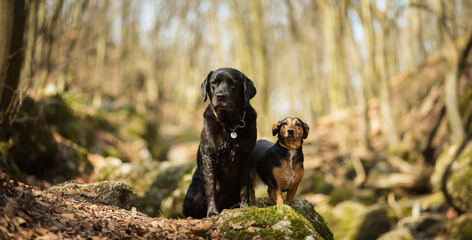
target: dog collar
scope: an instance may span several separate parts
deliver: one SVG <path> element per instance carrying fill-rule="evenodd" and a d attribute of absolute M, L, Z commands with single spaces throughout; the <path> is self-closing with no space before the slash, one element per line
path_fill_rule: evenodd
<path fill-rule="evenodd" d="M 244 110 L 242 118 L 239 121 L 233 128 L 228 128 L 231 130 L 230 137 L 234 139 L 236 139 L 238 135 L 237 134 L 235 131 L 239 128 L 241 128 L 245 127 L 246 124 L 244 120 L 246 112 Z"/>
<path fill-rule="evenodd" d="M 292 149 L 288 147 L 279 141 L 277 141 L 279 145 L 283 147 L 284 148 L 288 149 L 289 150 L 297 150 L 301 148 L 301 145 L 300 147 L 296 149 Z"/>

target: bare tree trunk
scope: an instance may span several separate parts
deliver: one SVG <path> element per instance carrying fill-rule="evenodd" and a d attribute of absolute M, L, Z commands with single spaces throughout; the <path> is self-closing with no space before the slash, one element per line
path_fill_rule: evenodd
<path fill-rule="evenodd" d="M 443 46 L 443 50 L 447 60 L 448 65 L 445 82 L 445 102 L 446 112 L 452 132 L 452 141 L 455 142 L 459 141 L 464 138 L 465 132 L 459 109 L 458 93 L 459 63 L 459 50 L 453 38 L 451 30 L 447 26 L 446 19 L 448 15 L 446 12 L 445 6 L 441 3 L 439 7 L 440 25 L 440 29 L 442 33 Z"/>
<path fill-rule="evenodd" d="M 419 36 L 421 35 L 421 18 L 420 11 L 414 8 L 410 8 L 406 10 L 406 15 L 407 25 L 405 31 L 407 41 L 406 48 L 407 48 L 405 52 L 406 56 L 405 61 L 403 61 L 405 71 L 406 70 L 411 69 L 415 69 L 422 63 L 419 46 L 423 44 L 421 44 Z M 408 0 L 408 4 L 412 4 L 413 0 Z"/>
<path fill-rule="evenodd" d="M 381 16 L 379 16 L 382 29 L 382 33 L 379 38 L 379 47 L 380 51 L 379 58 L 379 67 L 378 67 L 380 74 L 380 94 L 381 114 L 387 128 L 387 134 L 388 138 L 389 150 L 393 152 L 397 151 L 399 147 L 400 141 L 396 128 L 395 120 L 393 116 L 391 107 L 390 102 L 390 90 L 389 81 L 390 77 L 388 74 L 388 52 L 387 48 L 390 47 L 387 45 L 390 28 L 387 22 L 386 10 L 385 12 L 376 11 Z M 388 9 L 388 3 L 387 6 Z"/>
<path fill-rule="evenodd" d="M 33 62 L 35 51 L 35 46 L 37 37 L 38 21 L 38 12 L 40 1 L 30 1 L 29 5 L 29 13 L 27 37 L 27 45 L 25 57 L 24 76 L 24 80 L 28 81 L 27 86 L 31 85 L 33 73 Z"/>
<path fill-rule="evenodd" d="M 104 69 L 106 56 L 107 44 L 108 25 L 106 20 L 106 16 L 109 5 L 109 0 L 104 0 L 99 2 L 99 16 L 97 20 L 97 26 L 98 30 L 97 33 L 95 69 L 94 79 L 94 83 L 93 106 L 96 108 L 100 108 L 102 101 L 102 89 L 99 83 L 103 81 L 104 73 Z"/>
<path fill-rule="evenodd" d="M 241 69 L 239 69 L 249 76 L 254 76 L 255 73 L 253 69 L 253 64 L 251 56 L 251 51 L 249 47 L 248 40 L 244 28 L 243 15 L 242 17 L 238 9 L 238 0 L 232 0 L 232 7 L 233 23 L 232 25 L 235 36 L 235 47 L 236 51 L 235 52 L 236 56 L 239 60 L 241 65 Z M 258 79 L 254 79 L 252 80 L 258 81 Z"/>
<path fill-rule="evenodd" d="M 0 1 L 0 14 L 2 22 L 0 25 L 0 33 L 3 38 L 10 38 L 10 40 L 0 42 L 0 110 L 0 122 L 6 123 L 5 118 L 12 114 L 13 103 L 16 103 L 17 91 L 20 79 L 21 66 L 24 58 L 23 39 L 24 30 L 26 19 L 25 0 L 6 0 L 4 1 Z"/>
<path fill-rule="evenodd" d="M 2 94 L 5 87 L 7 78 L 6 77 L 9 66 L 10 47 L 14 18 L 15 0 L 9 0 L 7 1 L 0 1 L 0 23 L 1 21 L 0 28 L 0 101 L 2 98 Z"/>
<path fill-rule="evenodd" d="M 350 41 L 352 46 L 350 54 L 353 57 L 349 57 L 349 59 L 352 59 L 354 64 L 357 71 L 358 79 L 358 88 L 356 92 L 357 102 L 360 106 L 359 137 L 361 140 L 361 148 L 368 150 L 372 149 L 369 136 L 370 128 L 370 123 L 368 115 L 368 101 L 365 88 L 367 75 L 361 56 L 354 37 L 354 33 L 351 26 L 350 22 L 346 19 L 346 30 L 348 31 L 347 35 Z"/>
<path fill-rule="evenodd" d="M 261 116 L 267 116 L 269 109 L 269 90 L 267 72 L 266 55 L 264 39 L 263 40 L 262 18 L 261 14 L 262 10 L 261 1 L 251 0 L 250 3 L 250 10 L 252 18 L 251 25 L 251 33 L 252 37 L 254 58 L 255 67 L 255 79 L 258 83 L 259 94 L 259 98 L 261 101 L 259 111 L 263 110 Z"/>
<path fill-rule="evenodd" d="M 52 64 L 51 59 L 52 51 L 54 40 L 54 30 L 56 26 L 56 23 L 62 10 L 63 6 L 64 0 L 57 0 L 54 9 L 53 14 L 51 18 L 48 22 L 45 31 L 45 40 L 43 48 L 44 53 L 45 57 L 42 61 L 42 69 L 40 74 L 39 83 L 41 85 L 45 83 L 48 76 L 52 68 Z"/>
<path fill-rule="evenodd" d="M 367 50 L 367 57 L 365 63 L 367 80 L 366 82 L 365 89 L 368 97 L 370 96 L 374 96 L 377 91 L 378 87 L 376 82 L 379 77 L 377 70 L 375 61 L 376 57 L 376 47 L 375 34 L 373 26 L 373 20 L 372 11 L 370 3 L 366 0 L 361 0 L 361 11 L 362 22 L 365 33 L 365 47 Z"/>
<path fill-rule="evenodd" d="M 79 38 L 79 33 L 80 25 L 82 18 L 82 16 L 89 1 L 75 1 L 72 5 L 72 20 L 71 24 L 69 28 L 70 39 L 66 45 L 64 54 L 66 57 L 66 61 L 72 63 L 71 59 L 73 54 L 72 53 L 77 42 Z M 66 64 L 63 69 L 62 74 L 58 79 L 57 86 L 58 92 L 62 92 L 66 89 L 68 80 L 70 77 L 70 67 L 74 64 Z"/>

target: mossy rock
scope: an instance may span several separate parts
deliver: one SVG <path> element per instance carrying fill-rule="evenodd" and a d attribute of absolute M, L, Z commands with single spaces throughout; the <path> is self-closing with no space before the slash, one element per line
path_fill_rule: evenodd
<path fill-rule="evenodd" d="M 412 235 L 408 229 L 404 228 L 400 228 L 388 232 L 382 235 L 377 239 L 380 240 L 413 240 L 415 239 Z"/>
<path fill-rule="evenodd" d="M 99 157 L 96 161 L 95 159 L 94 174 L 96 181 L 115 180 L 123 181 L 134 189 L 136 193 L 140 196 L 144 195 L 148 188 L 152 183 L 154 179 L 160 171 L 160 167 L 159 167 L 157 162 L 143 161 L 131 162 L 124 162 L 120 159 L 115 157 L 109 157 L 103 158 Z"/>
<path fill-rule="evenodd" d="M 448 234 L 448 238 L 446 239 L 455 240 L 467 240 L 472 239 L 472 213 L 468 213 L 460 216 L 451 223 L 449 229 Z"/>
<path fill-rule="evenodd" d="M 305 200 L 301 199 L 297 199 L 294 203 L 294 209 L 286 205 L 262 207 L 254 207 L 231 209 L 223 210 L 214 220 L 215 224 L 220 230 L 222 237 L 230 239 L 252 239 L 258 236 L 262 239 L 333 239 L 332 234 L 321 216 L 313 209 L 312 205 Z M 267 200 L 264 199 L 258 203 L 263 206 Z"/>
<path fill-rule="evenodd" d="M 155 216 L 161 214 L 167 217 L 183 217 L 182 212 L 182 204 L 187 191 L 187 189 L 190 184 L 195 165 L 195 164 L 174 165 L 170 164 L 167 166 L 161 166 L 162 169 L 158 175 L 156 176 L 144 195 L 140 200 L 141 209 L 139 210 L 151 216 Z"/>
<path fill-rule="evenodd" d="M 74 193 L 78 190 L 82 192 L 78 194 L 86 194 L 90 192 L 95 193 L 97 198 L 110 205 L 119 207 L 130 211 L 134 207 L 138 207 L 138 198 L 133 189 L 124 183 L 120 181 L 106 181 L 98 182 L 87 184 L 80 183 L 75 181 L 72 181 L 53 186 L 47 190 L 54 193 L 65 194 L 69 192 Z"/>
<path fill-rule="evenodd" d="M 52 131 L 43 119 L 38 105 L 31 97 L 25 98 L 19 111 L 18 118 L 22 118 L 24 120 L 15 122 L 9 132 L 10 138 L 12 140 L 10 149 L 8 151 L 11 156 L 15 161 L 20 171 L 30 174 L 41 174 L 46 169 L 52 165 L 57 153 L 57 144 L 53 136 Z"/>
<path fill-rule="evenodd" d="M 442 154 L 435 167 L 435 171 L 432 177 L 432 183 L 438 185 L 444 193 L 448 201 L 454 208 L 460 212 L 472 212 L 472 192 L 472 182 L 469 180 L 472 179 L 472 141 L 466 139 L 466 142 L 459 142 L 451 147 Z M 461 153 L 457 153 L 460 149 Z"/>
<path fill-rule="evenodd" d="M 326 182 L 325 178 L 323 173 L 317 170 L 305 170 L 304 178 L 302 180 L 298 188 L 298 194 L 316 193 L 329 194 L 333 189 L 333 185 Z"/>
<path fill-rule="evenodd" d="M 401 219 L 397 224 L 397 228 L 401 228 L 408 229 L 412 236 L 416 239 L 433 239 L 438 236 L 444 234 L 446 230 L 446 220 L 444 216 L 437 214 L 426 213 L 419 216 L 412 216 Z"/>
<path fill-rule="evenodd" d="M 380 204 L 373 205 L 368 207 L 356 202 L 350 201 L 345 201 L 333 208 L 327 204 L 321 204 L 317 206 L 317 210 L 323 215 L 334 234 L 334 239 L 375 239 L 390 230 L 395 220 L 390 207 Z"/>
<path fill-rule="evenodd" d="M 48 124 L 54 128 L 54 130 L 62 136 L 80 145 L 89 149 L 96 147 L 96 130 L 112 133 L 116 133 L 116 128 L 102 116 L 100 112 L 92 113 L 86 110 L 84 110 L 90 106 L 86 106 L 83 99 L 73 94 L 61 95 L 60 93 L 40 100 L 39 103 L 45 119 Z"/>
<path fill-rule="evenodd" d="M 90 175 L 93 171 L 93 166 L 87 157 L 88 151 L 84 148 L 70 141 L 65 139 L 61 139 L 58 143 L 58 154 L 56 160 L 61 170 L 61 175 L 65 178 L 70 180 L 75 178 L 79 176 Z"/>

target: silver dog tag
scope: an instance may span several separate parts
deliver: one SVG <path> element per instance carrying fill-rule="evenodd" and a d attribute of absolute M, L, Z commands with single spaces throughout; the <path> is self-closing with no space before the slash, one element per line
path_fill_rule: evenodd
<path fill-rule="evenodd" d="M 233 131 L 233 132 L 230 133 L 231 138 L 236 139 L 237 137 L 237 133 Z"/>

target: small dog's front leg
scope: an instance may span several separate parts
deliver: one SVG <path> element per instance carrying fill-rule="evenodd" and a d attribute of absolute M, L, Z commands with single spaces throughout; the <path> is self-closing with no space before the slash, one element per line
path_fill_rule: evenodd
<path fill-rule="evenodd" d="M 292 206 L 295 195 L 297 191 L 298 185 L 297 183 L 296 185 L 289 189 L 287 193 L 287 202 L 289 206 Z"/>

